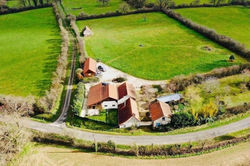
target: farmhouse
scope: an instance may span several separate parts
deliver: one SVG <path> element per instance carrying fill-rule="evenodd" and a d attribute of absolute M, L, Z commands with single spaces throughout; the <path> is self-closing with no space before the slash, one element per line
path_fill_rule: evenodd
<path fill-rule="evenodd" d="M 152 121 L 153 121 L 153 127 L 159 127 L 159 126 L 168 124 L 170 122 L 171 118 L 170 118 L 172 114 L 171 111 L 170 106 L 168 104 L 158 101 L 155 102 L 150 104 L 149 108 Z"/>
<path fill-rule="evenodd" d="M 87 106 L 89 109 L 99 109 L 97 110 L 104 109 L 109 109 L 118 108 L 117 103 L 118 97 L 118 93 L 116 85 L 103 83 L 100 83 L 96 85 L 91 87 L 89 91 L 88 97 Z"/>
<path fill-rule="evenodd" d="M 126 100 L 127 101 L 123 103 L 118 106 L 118 123 L 120 128 L 125 128 L 134 126 L 138 126 L 140 122 L 138 109 L 137 104 L 135 100 L 131 98 L 130 98 Z"/>
<path fill-rule="evenodd" d="M 90 58 L 87 58 L 85 62 L 84 61 L 83 74 L 85 77 L 91 77 L 96 75 L 96 69 L 97 63 L 94 59 Z"/>

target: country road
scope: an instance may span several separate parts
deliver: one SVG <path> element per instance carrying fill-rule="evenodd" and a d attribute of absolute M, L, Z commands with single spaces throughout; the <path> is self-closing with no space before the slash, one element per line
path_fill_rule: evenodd
<path fill-rule="evenodd" d="M 22 119 L 20 123 L 23 127 L 43 132 L 49 133 L 64 134 L 75 138 L 80 139 L 91 141 L 106 142 L 109 140 L 111 140 L 118 144 L 130 145 L 135 144 L 140 145 L 163 144 L 176 144 L 195 141 L 207 139 L 212 138 L 230 133 L 244 129 L 250 127 L 250 117 L 249 117 L 242 120 L 226 125 L 219 127 L 201 131 L 188 133 L 184 134 L 175 135 L 157 136 L 130 136 L 114 135 L 95 133 L 69 128 L 64 124 L 57 124 L 53 123 L 49 124 L 37 122 L 26 118 Z M 11 117 L 8 117 L 0 115 L 0 122 L 6 122 L 11 123 Z"/>

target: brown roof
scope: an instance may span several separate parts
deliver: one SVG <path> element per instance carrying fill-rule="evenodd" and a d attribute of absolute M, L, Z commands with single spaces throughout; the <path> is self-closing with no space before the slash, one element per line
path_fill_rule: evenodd
<path fill-rule="evenodd" d="M 83 72 L 84 74 L 90 72 L 96 73 L 96 66 L 97 64 L 95 60 L 91 58 L 87 58 L 85 62 L 84 63 L 84 67 Z"/>
<path fill-rule="evenodd" d="M 118 107 L 118 121 L 119 125 L 125 122 L 131 118 L 133 116 L 135 116 L 139 121 L 139 114 L 136 101 L 134 99 L 130 98 L 123 104 L 120 104 Z"/>
<path fill-rule="evenodd" d="M 134 99 L 136 99 L 136 91 L 133 85 L 125 82 L 126 83 L 122 83 L 118 88 L 118 91 L 119 99 L 123 98 L 123 97 L 128 95 L 130 97 Z"/>
<path fill-rule="evenodd" d="M 100 103 L 101 102 L 105 100 L 111 99 L 118 100 L 118 94 L 116 85 L 110 84 L 106 84 L 100 83 L 96 85 L 91 87 L 89 91 L 88 97 L 88 101 L 87 105 L 89 106 Z"/>
<path fill-rule="evenodd" d="M 158 101 L 156 102 L 155 102 L 151 104 L 150 105 L 149 107 L 151 116 L 153 121 L 154 121 L 164 116 L 170 116 L 172 114 L 170 108 L 170 106 L 168 104 Z"/>

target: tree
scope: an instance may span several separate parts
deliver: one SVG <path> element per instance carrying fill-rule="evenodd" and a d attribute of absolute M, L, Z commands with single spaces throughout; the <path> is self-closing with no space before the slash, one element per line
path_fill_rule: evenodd
<path fill-rule="evenodd" d="M 169 7 L 175 6 L 175 3 L 171 0 L 157 0 L 157 3 L 156 3 L 159 8 L 162 9 Z"/>
<path fill-rule="evenodd" d="M 229 58 L 229 59 L 232 63 L 235 59 L 234 55 L 231 55 Z"/>
<path fill-rule="evenodd" d="M 104 6 L 108 4 L 109 2 L 109 0 L 97 0 L 102 3 L 102 6 Z"/>
<path fill-rule="evenodd" d="M 191 5 L 199 5 L 200 4 L 200 0 L 195 0 L 191 2 Z"/>
<path fill-rule="evenodd" d="M 141 8 L 145 6 L 145 4 L 146 0 L 128 0 L 128 3 L 132 6 L 136 8 Z"/>
<path fill-rule="evenodd" d="M 174 128 L 180 128 L 188 126 L 192 126 L 195 125 L 196 122 L 194 116 L 190 113 L 186 111 L 181 111 L 176 113 L 175 113 L 172 115 L 170 125 Z"/>
<path fill-rule="evenodd" d="M 124 3 L 120 5 L 120 9 L 121 13 L 127 13 L 129 10 L 129 5 L 126 3 Z"/>

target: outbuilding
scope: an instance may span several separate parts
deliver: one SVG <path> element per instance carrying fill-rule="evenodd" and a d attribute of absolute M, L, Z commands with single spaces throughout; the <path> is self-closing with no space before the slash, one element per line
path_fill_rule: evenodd
<path fill-rule="evenodd" d="M 172 116 L 171 110 L 169 105 L 163 102 L 157 101 L 152 103 L 151 103 L 149 107 L 151 118 L 153 122 L 153 127 L 156 128 L 162 125 L 164 125 L 168 124 L 171 120 L 171 114 Z"/>
<path fill-rule="evenodd" d="M 87 58 L 84 63 L 83 71 L 83 75 L 86 77 L 91 77 L 96 75 L 97 62 L 93 59 L 91 58 Z"/>

